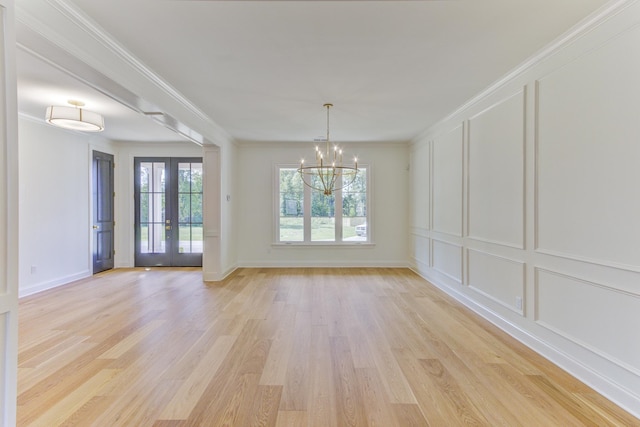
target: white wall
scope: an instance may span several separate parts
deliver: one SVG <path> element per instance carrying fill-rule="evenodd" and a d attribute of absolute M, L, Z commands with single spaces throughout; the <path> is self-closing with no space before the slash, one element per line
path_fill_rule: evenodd
<path fill-rule="evenodd" d="M 238 238 L 237 233 L 239 224 L 238 219 L 237 210 L 239 195 L 238 185 L 239 173 L 238 147 L 234 144 L 227 144 L 221 150 L 221 162 L 220 193 L 219 197 L 220 203 L 221 227 L 220 231 L 221 235 L 221 245 L 220 249 L 221 253 L 220 261 L 221 265 L 221 278 L 232 272 L 238 265 Z"/>
<path fill-rule="evenodd" d="M 567 37 L 424 133 L 411 145 L 411 265 L 417 272 L 627 409 L 640 416 L 640 197 L 640 128 L 638 124 L 638 100 L 640 96 L 640 56 L 636 54 L 640 41 L 640 2 L 620 2 L 608 16 L 595 17 Z"/>
<path fill-rule="evenodd" d="M 20 190 L 19 267 L 20 295 L 24 296 L 92 275 L 91 208 L 91 157 L 93 149 L 115 155 L 115 176 L 115 268 L 134 267 L 134 242 L 133 163 L 135 157 L 155 156 L 160 157 L 203 157 L 203 148 L 191 142 L 156 143 L 111 142 L 92 135 L 62 130 L 28 117 L 21 117 L 19 121 Z M 235 265 L 234 246 L 230 242 L 224 249 L 226 262 Z M 234 216 L 228 213 L 226 223 L 232 225 Z M 227 240 L 235 241 L 229 234 Z"/>
<path fill-rule="evenodd" d="M 204 237 L 203 278 L 207 281 L 216 281 L 221 280 L 237 268 L 237 227 L 238 223 L 237 208 L 238 195 L 236 189 L 237 171 L 237 147 L 230 143 L 222 148 L 210 145 L 203 147 L 204 167 L 204 185 L 205 191 L 203 200 L 204 220 Z"/>
<path fill-rule="evenodd" d="M 335 245 L 323 247 L 274 245 L 274 198 L 275 184 L 274 171 L 275 165 L 296 163 L 299 159 L 313 154 L 312 143 L 274 144 L 242 144 L 239 149 L 237 174 L 238 188 L 238 257 L 240 266 L 407 266 L 408 176 L 408 149 L 406 144 L 344 144 L 346 152 L 357 155 L 359 164 L 368 164 L 372 172 L 370 184 L 372 188 L 370 216 L 371 234 L 375 244 L 364 246 L 343 246 Z"/>
<path fill-rule="evenodd" d="M 22 296 L 91 275 L 90 218 L 91 153 L 93 149 L 112 153 L 109 142 L 96 137 L 58 129 L 26 117 L 19 117 L 19 206 L 20 216 L 19 237 L 20 241 L 19 270 L 20 294 Z"/>
<path fill-rule="evenodd" d="M 202 147 L 191 142 L 184 141 L 173 143 L 143 143 L 121 142 L 115 143 L 116 151 L 115 186 L 116 190 L 115 205 L 115 218 L 116 222 L 115 233 L 115 246 L 116 254 L 114 259 L 116 268 L 133 267 L 135 254 L 134 217 L 134 157 L 203 157 Z"/>

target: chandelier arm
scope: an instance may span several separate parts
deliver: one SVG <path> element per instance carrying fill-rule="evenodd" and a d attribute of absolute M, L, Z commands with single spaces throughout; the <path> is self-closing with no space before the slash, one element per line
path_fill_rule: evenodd
<path fill-rule="evenodd" d="M 350 186 L 356 180 L 357 176 L 354 174 L 350 181 L 348 183 L 344 184 L 340 187 L 338 188 L 334 188 L 334 191 L 341 190 Z"/>
<path fill-rule="evenodd" d="M 308 187 L 315 190 L 323 192 L 325 196 L 330 196 L 334 192 L 352 184 L 355 180 L 358 172 L 358 166 L 357 159 L 355 159 L 355 167 L 347 166 L 342 166 L 342 150 L 335 146 L 333 151 L 333 158 L 331 158 L 330 123 L 330 108 L 334 104 L 327 103 L 323 105 L 327 110 L 326 148 L 326 152 L 322 153 L 316 145 L 315 159 L 318 163 L 314 166 L 304 166 L 304 160 L 302 160 L 298 171 L 304 184 Z M 350 182 L 345 183 L 344 178 Z M 335 187 L 337 182 L 340 187 Z"/>
<path fill-rule="evenodd" d="M 304 185 L 305 185 L 310 188 L 317 191 L 322 191 L 324 190 L 315 186 L 307 179 L 305 179 L 305 172 L 302 171 L 302 169 L 299 169 L 299 172 Z M 307 173 L 306 175 L 311 175 L 311 173 Z"/>

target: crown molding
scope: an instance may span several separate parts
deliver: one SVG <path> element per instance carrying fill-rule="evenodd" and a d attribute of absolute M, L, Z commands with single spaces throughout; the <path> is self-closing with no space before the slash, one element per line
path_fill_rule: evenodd
<path fill-rule="evenodd" d="M 462 116 L 465 111 L 485 100 L 499 90 L 523 75 L 545 60 L 549 58 L 614 16 L 636 3 L 640 0 L 612 0 L 580 22 L 506 74 L 497 80 L 449 114 L 413 138 L 411 145 L 429 138 L 433 130 L 458 117 Z"/>
<path fill-rule="evenodd" d="M 210 123 L 216 125 L 209 117 L 178 91 L 159 76 L 119 43 L 108 33 L 104 29 L 94 22 L 75 6 L 66 0 L 48 0 L 49 3 L 61 14 L 71 21 L 83 31 L 91 36 L 97 41 L 125 62 L 140 74 L 150 81 L 173 99 L 182 105 L 193 114 L 202 120 Z"/>
<path fill-rule="evenodd" d="M 107 32 L 68 0 L 42 0 L 64 19 L 72 24 L 125 64 L 134 72 L 150 83 L 170 99 L 204 124 L 212 134 L 213 138 L 204 137 L 204 143 L 233 142 L 233 138 L 219 125 L 176 89 L 130 52 Z M 59 47 L 88 65 L 100 60 L 94 56 L 88 55 L 86 51 L 79 49 L 73 42 L 31 13 L 28 7 L 21 7 L 19 3 L 16 12 L 16 19 L 35 33 Z M 183 124 L 181 128 L 191 127 Z"/>

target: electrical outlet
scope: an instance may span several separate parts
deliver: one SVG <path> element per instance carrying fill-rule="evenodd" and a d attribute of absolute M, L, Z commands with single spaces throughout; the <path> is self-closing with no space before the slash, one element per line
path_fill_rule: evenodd
<path fill-rule="evenodd" d="M 33 265 L 30 268 L 30 270 L 31 274 L 35 274 L 37 271 L 37 266 Z"/>
<path fill-rule="evenodd" d="M 522 310 L 523 306 L 523 302 L 522 297 L 516 297 L 516 299 L 515 304 L 517 309 Z"/>

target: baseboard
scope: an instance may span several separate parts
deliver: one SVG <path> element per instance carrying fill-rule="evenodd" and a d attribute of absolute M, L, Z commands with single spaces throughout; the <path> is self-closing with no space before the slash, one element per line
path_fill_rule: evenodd
<path fill-rule="evenodd" d="M 85 270 L 85 271 L 48 281 L 22 288 L 19 289 L 19 298 L 25 297 L 31 295 L 51 289 L 67 284 L 74 281 L 82 279 L 88 277 L 92 275 L 89 270 Z"/>
<path fill-rule="evenodd" d="M 439 278 L 418 270 L 412 265 L 410 269 L 436 287 L 511 336 L 589 386 L 605 397 L 636 417 L 640 418 L 640 397 L 629 390 L 590 368 L 571 355 L 549 344 L 533 334 L 501 316 L 497 313 L 479 304 L 453 288 L 442 284 Z"/>
<path fill-rule="evenodd" d="M 242 261 L 237 264 L 242 268 L 409 268 L 409 264 L 406 262 L 388 261 L 390 262 L 380 261 L 356 261 L 352 260 L 338 261 L 325 261 L 327 260 L 315 261 L 304 260 L 300 261 Z"/>
<path fill-rule="evenodd" d="M 203 281 L 208 282 L 217 281 L 221 281 L 227 278 L 237 270 L 238 266 L 234 264 L 226 269 L 221 273 L 213 271 L 214 272 L 208 271 L 203 271 Z"/>

